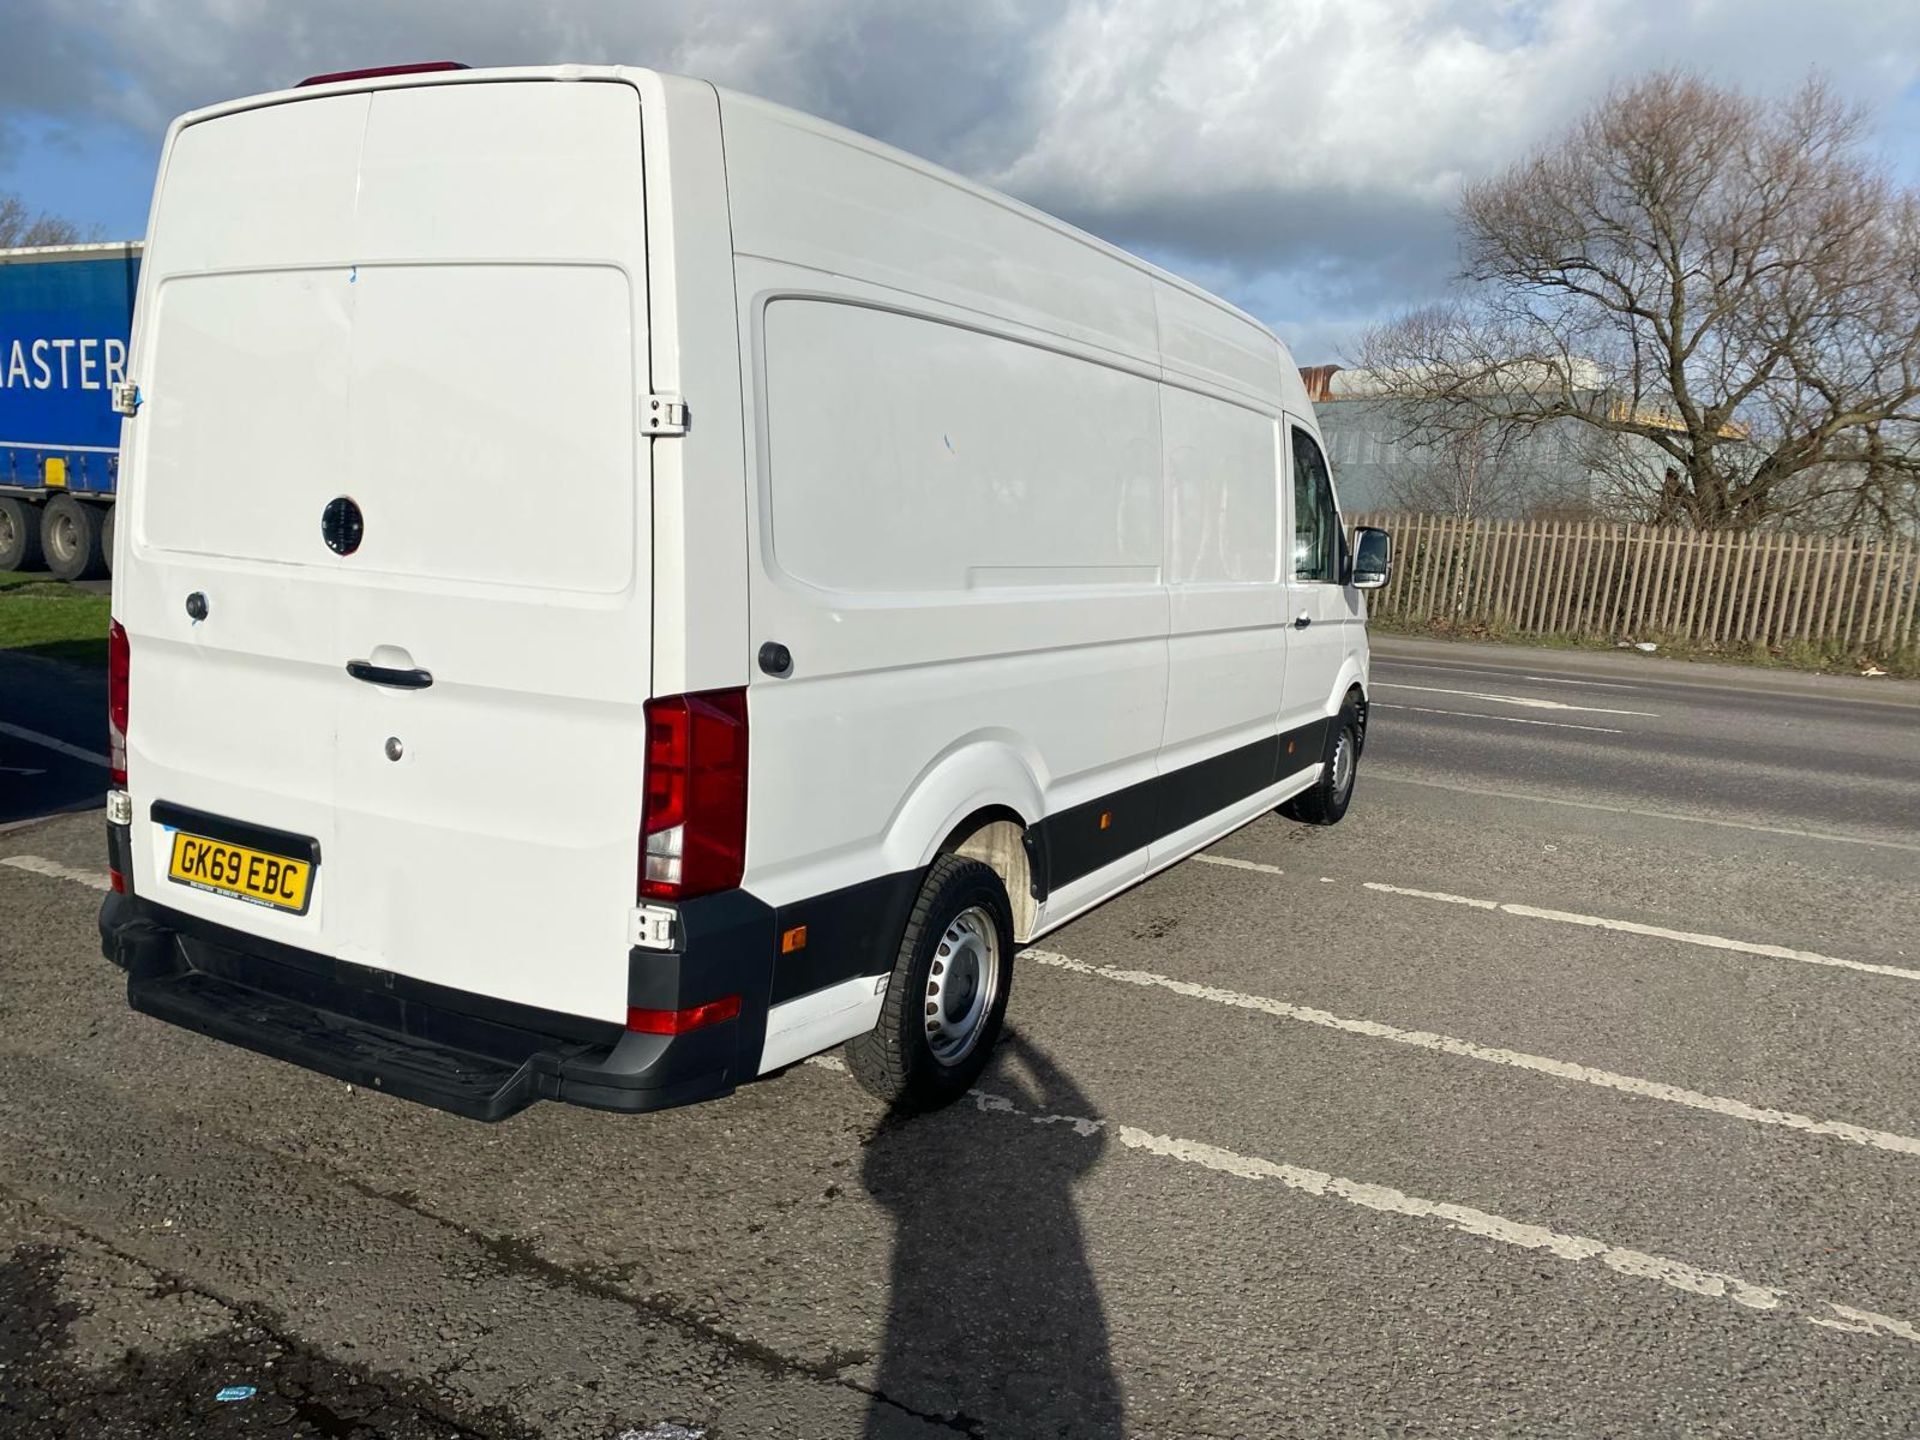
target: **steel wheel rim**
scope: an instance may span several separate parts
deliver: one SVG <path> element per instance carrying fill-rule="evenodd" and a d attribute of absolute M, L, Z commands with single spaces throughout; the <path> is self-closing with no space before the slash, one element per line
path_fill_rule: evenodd
<path fill-rule="evenodd" d="M 19 535 L 15 520 L 10 510 L 0 508 L 0 550 L 10 550 L 19 541 Z"/>
<path fill-rule="evenodd" d="M 999 933 L 992 917 L 983 907 L 976 905 L 963 910 L 951 920 L 942 933 L 929 972 L 922 1013 L 927 1043 L 935 1058 L 945 1065 L 955 1065 L 973 1051 L 985 1029 L 999 983 L 1002 960 Z"/>
<path fill-rule="evenodd" d="M 1343 727 L 1338 736 L 1332 762 L 1332 788 L 1336 798 L 1344 797 L 1351 787 L 1354 778 L 1355 768 L 1352 739 L 1349 731 Z"/>
<path fill-rule="evenodd" d="M 78 548 L 75 522 L 69 515 L 61 514 L 55 516 L 48 535 L 49 547 L 60 558 L 64 560 L 76 553 Z"/>

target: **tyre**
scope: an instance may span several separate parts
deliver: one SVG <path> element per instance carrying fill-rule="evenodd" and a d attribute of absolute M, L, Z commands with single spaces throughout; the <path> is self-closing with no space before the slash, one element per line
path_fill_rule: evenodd
<path fill-rule="evenodd" d="M 1011 906 L 998 874 L 980 861 L 945 854 L 935 861 L 925 878 L 904 932 L 877 1027 L 847 1045 L 848 1068 L 865 1088 L 891 1106 L 911 1110 L 935 1109 L 964 1095 L 984 1069 L 1000 1033 L 1011 988 L 1014 939 Z"/>
<path fill-rule="evenodd" d="M 101 511 L 64 494 L 56 496 L 48 502 L 41 516 L 41 543 L 48 569 L 60 580 L 96 579 L 104 573 L 101 544 Z"/>
<path fill-rule="evenodd" d="M 1362 745 L 1362 733 L 1358 708 L 1350 697 L 1341 709 L 1329 733 L 1326 753 L 1321 772 L 1311 787 L 1281 804 L 1280 813 L 1303 824 L 1334 825 L 1343 818 L 1351 801 Z"/>
<path fill-rule="evenodd" d="M 116 506 L 108 506 L 101 521 L 101 544 L 103 568 L 110 574 L 113 565 Z"/>
<path fill-rule="evenodd" d="M 0 497 L 0 571 L 26 571 L 39 569 L 43 563 L 40 529 L 41 518 L 35 506 L 16 497 Z"/>

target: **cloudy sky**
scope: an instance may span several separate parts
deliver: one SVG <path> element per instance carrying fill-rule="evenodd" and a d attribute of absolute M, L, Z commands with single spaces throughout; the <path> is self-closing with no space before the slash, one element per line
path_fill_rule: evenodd
<path fill-rule="evenodd" d="M 279 87 L 312 72 L 436 57 L 482 65 L 566 61 L 638 63 L 697 75 L 820 113 L 1007 190 L 1225 294 L 1277 328 L 1303 363 L 1336 358 L 1360 326 L 1439 291 L 1456 261 L 1448 208 L 1459 184 L 1540 144 L 1616 79 L 1678 63 L 1762 92 L 1792 87 L 1815 65 L 1874 114 L 1884 154 L 1908 181 L 1920 181 L 1920 0 L 705 0 L 6 0 L 0 11 L 0 186 L 116 239 L 143 229 L 160 133 L 173 113 L 231 96 Z"/>

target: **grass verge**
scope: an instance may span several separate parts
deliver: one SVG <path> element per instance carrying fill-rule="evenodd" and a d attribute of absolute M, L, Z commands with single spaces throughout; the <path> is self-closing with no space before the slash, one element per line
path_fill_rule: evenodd
<path fill-rule="evenodd" d="M 0 572 L 0 649 L 104 668 L 107 656 L 107 632 L 110 604 L 109 596 L 85 593 L 66 583 L 20 572 Z"/>
<path fill-rule="evenodd" d="M 1714 643 L 1655 633 L 1632 638 L 1657 644 L 1656 655 L 1677 659 L 1790 669 L 1814 673 L 1857 676 L 1878 671 L 1895 678 L 1920 679 L 1920 651 L 1911 650 L 1884 655 L 1867 653 L 1836 642 L 1793 641 L 1779 647 L 1757 642 Z M 1561 633 L 1525 633 L 1479 623 L 1457 623 L 1439 617 L 1426 623 L 1387 616 L 1370 618 L 1370 627 L 1382 633 L 1430 638 L 1514 644 L 1539 648 L 1614 652 L 1627 644 L 1616 637 Z"/>

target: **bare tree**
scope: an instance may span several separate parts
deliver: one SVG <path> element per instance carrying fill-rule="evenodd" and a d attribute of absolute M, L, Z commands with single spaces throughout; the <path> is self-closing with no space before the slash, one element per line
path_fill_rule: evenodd
<path fill-rule="evenodd" d="M 12 192 L 0 192 L 0 249 L 30 246 L 43 246 L 76 243 L 86 238 L 79 226 L 68 220 L 45 213 L 33 214 L 20 196 Z"/>
<path fill-rule="evenodd" d="M 1367 341 L 1368 361 L 1420 393 L 1436 422 L 1457 430 L 1487 421 L 1529 427 L 1570 420 L 1615 441 L 1598 470 L 1619 505 L 1637 518 L 1707 528 L 1746 528 L 1788 516 L 1826 524 L 1893 528 L 1911 511 L 1920 473 L 1920 194 L 1898 187 L 1864 149 L 1864 118 L 1816 78 L 1783 102 L 1762 102 L 1684 74 L 1662 73 L 1616 90 L 1555 143 L 1464 192 L 1460 208 L 1465 265 L 1455 303 L 1385 326 Z"/>

